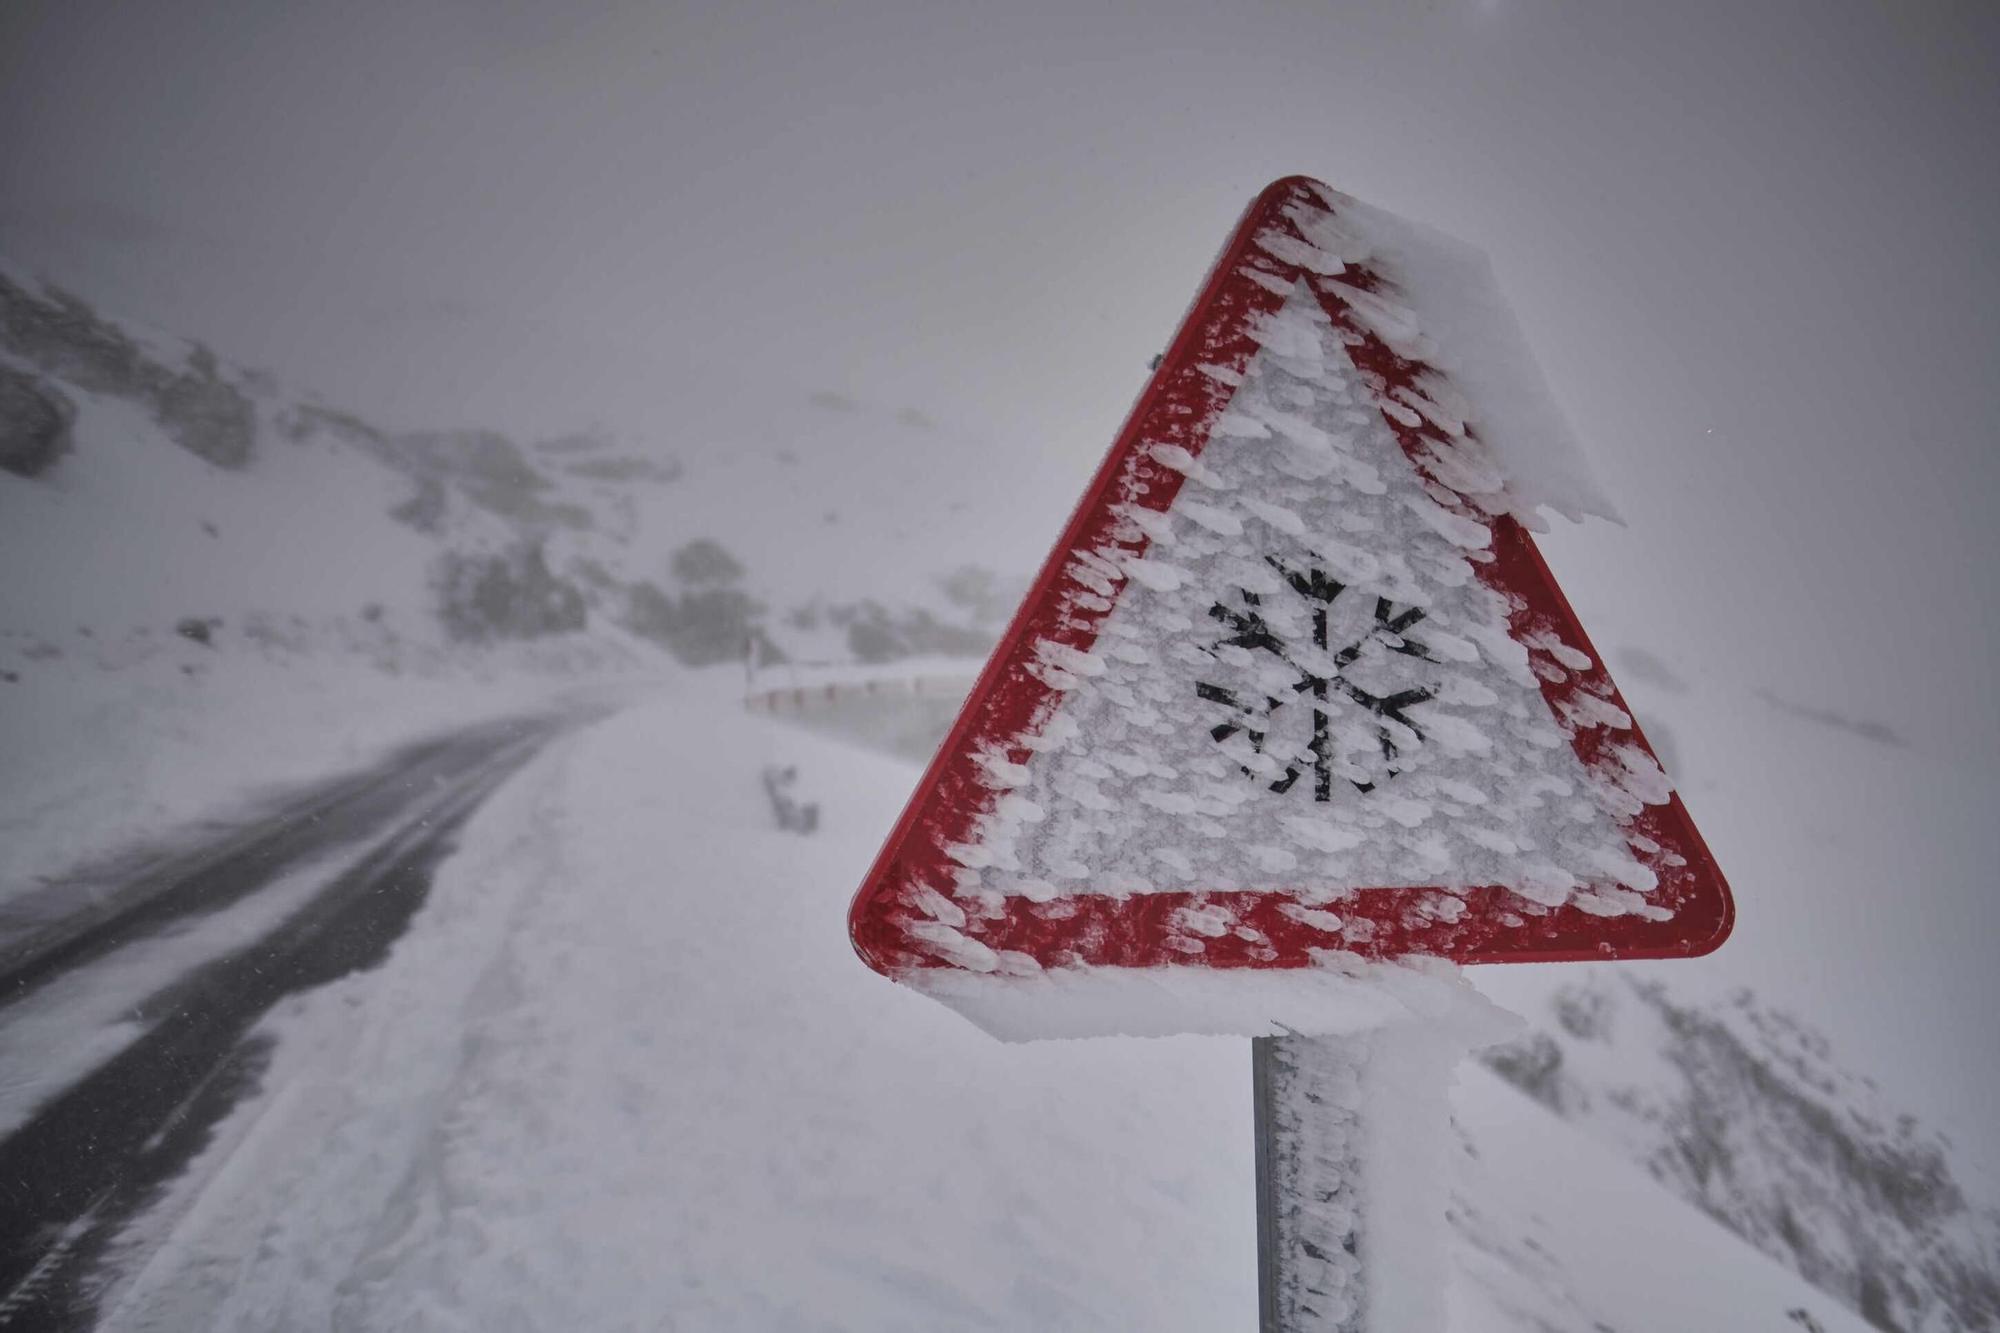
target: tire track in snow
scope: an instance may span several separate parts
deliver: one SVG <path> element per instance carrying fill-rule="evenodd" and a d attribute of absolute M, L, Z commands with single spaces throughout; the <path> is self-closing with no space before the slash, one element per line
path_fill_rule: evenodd
<path fill-rule="evenodd" d="M 150 1029 L 86 1076 L 50 1099 L 0 1144 L 0 1329 L 80 1329 L 96 1323 L 94 1268 L 106 1245 L 205 1146 L 213 1127 L 241 1097 L 257 1089 L 270 1047 L 251 1030 L 280 998 L 379 964 L 426 899 L 434 870 L 455 848 L 456 834 L 479 805 L 566 724 L 555 718 L 476 730 L 422 749 L 411 769 L 378 770 L 373 794 L 346 782 L 329 798 L 323 788 L 305 803 L 312 816 L 238 837 L 205 861 L 219 882 L 205 887 L 199 868 L 154 896 L 69 935 L 55 952 L 76 968 L 130 940 L 124 931 L 160 926 L 237 901 L 339 840 L 390 833 L 263 937 L 198 967 L 138 1006 Z M 37 959 L 44 981 L 66 970 Z"/>
<path fill-rule="evenodd" d="M 372 768 L 314 784 L 247 826 L 189 848 L 143 851 L 0 906 L 0 1012 L 56 978 L 182 918 L 218 911 L 261 889 L 284 870 L 334 848 L 387 830 L 414 804 L 465 778 L 497 749 L 549 723 L 540 719 L 509 719 L 405 746 Z"/>

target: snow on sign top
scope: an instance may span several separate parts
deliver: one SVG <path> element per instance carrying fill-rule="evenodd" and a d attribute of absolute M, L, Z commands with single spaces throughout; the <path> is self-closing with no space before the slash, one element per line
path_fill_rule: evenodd
<path fill-rule="evenodd" d="M 1307 179 L 1289 178 L 1266 189 L 1243 219 L 854 901 L 850 928 L 861 957 L 892 977 L 1114 968 L 1270 969 L 1422 955 L 1462 962 L 1692 956 L 1719 946 L 1733 919 L 1727 886 L 1526 532 L 1537 506 L 1605 512 L 1573 460 L 1547 444 L 1563 428 L 1481 265 L 1451 244 Z"/>

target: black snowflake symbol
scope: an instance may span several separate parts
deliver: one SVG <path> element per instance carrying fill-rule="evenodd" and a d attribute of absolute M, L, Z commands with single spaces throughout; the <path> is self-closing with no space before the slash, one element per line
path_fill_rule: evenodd
<path fill-rule="evenodd" d="M 1363 619 L 1356 607 L 1344 645 L 1334 652 L 1330 629 L 1336 602 L 1349 588 L 1317 568 L 1294 570 L 1272 556 L 1265 558 L 1287 586 L 1311 608 L 1311 649 L 1292 646 L 1270 622 L 1287 620 L 1274 614 L 1268 619 L 1261 595 L 1241 589 L 1242 610 L 1218 600 L 1208 614 L 1233 632 L 1211 647 L 1270 653 L 1294 678 L 1288 689 L 1274 695 L 1262 689 L 1246 691 L 1198 681 L 1198 696 L 1229 708 L 1234 716 L 1209 730 L 1218 744 L 1243 733 L 1255 753 L 1262 755 L 1280 710 L 1295 698 L 1310 697 L 1311 740 L 1308 745 L 1315 801 L 1331 802 L 1337 766 L 1332 724 L 1335 699 L 1344 699 L 1369 715 L 1381 757 L 1377 781 L 1397 775 L 1403 740 L 1412 734 L 1420 743 L 1425 735 L 1404 710 L 1435 697 L 1435 687 L 1417 687 L 1378 693 L 1347 673 L 1359 663 L 1378 656 L 1372 649 L 1435 665 L 1428 648 L 1407 633 L 1426 615 L 1420 607 L 1398 610 L 1387 598 L 1373 597 L 1372 613 Z M 1292 762 L 1268 787 L 1275 793 L 1290 792 L 1304 773 L 1300 762 Z M 1361 793 L 1373 790 L 1376 780 L 1347 779 Z M 1257 770 L 1245 765 L 1246 775 L 1260 776 Z"/>

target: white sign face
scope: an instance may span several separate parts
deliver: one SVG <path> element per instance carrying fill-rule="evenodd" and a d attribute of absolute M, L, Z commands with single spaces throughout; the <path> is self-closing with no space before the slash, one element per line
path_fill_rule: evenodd
<path fill-rule="evenodd" d="M 1404 452 L 1317 298 L 1301 282 L 1279 310 L 1252 325 L 1259 346 L 1197 460 L 1179 448 L 1154 446 L 1154 456 L 1186 477 L 1166 512 L 1128 505 L 1120 515 L 1148 539 L 1143 557 L 1078 551 L 1069 572 L 1110 605 L 1091 652 L 1041 641 L 1034 670 L 1063 696 L 1024 763 L 990 762 L 989 782 L 1005 794 L 956 848 L 958 895 L 990 893 L 1044 900 L 1067 894 L 1284 888 L 1304 901 L 1333 901 L 1357 889 L 1504 887 L 1546 908 L 1572 903 L 1602 914 L 1658 912 L 1645 898 L 1657 878 L 1631 854 L 1619 820 L 1670 789 L 1648 753 L 1630 746 L 1628 783 L 1614 786 L 1588 776 L 1539 688 L 1526 649 L 1510 637 L 1507 598 L 1474 575 L 1492 540 L 1488 527 L 1447 509 Z M 1459 446 L 1434 464 L 1472 494 L 1500 489 L 1480 449 L 1463 435 L 1464 407 L 1424 399 L 1423 415 L 1458 432 Z M 1625 730 L 1630 720 L 1609 701 L 1567 724 Z M 1591 664 L 1580 649 L 1552 641 L 1538 645 L 1580 670 Z"/>

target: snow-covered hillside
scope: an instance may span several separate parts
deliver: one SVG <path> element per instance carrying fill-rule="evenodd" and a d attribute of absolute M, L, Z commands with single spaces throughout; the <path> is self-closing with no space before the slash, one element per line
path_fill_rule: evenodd
<path fill-rule="evenodd" d="M 658 439 L 623 443 L 589 432 L 523 443 L 494 430 L 396 431 L 295 394 L 196 345 L 101 316 L 77 296 L 0 269 L 0 716 L 0 895 L 186 820 L 222 812 L 273 785 L 357 762 L 415 731 L 505 709 L 575 683 L 657 678 L 691 666 L 755 656 L 886 660 L 912 653 L 981 653 L 1011 598 L 1004 581 L 972 563 L 982 536 L 965 513 L 998 464 L 914 414 L 874 410 L 830 394 L 761 404 L 749 427 L 722 411 L 679 413 Z M 899 504 L 866 459 L 920 438 L 941 470 L 923 494 L 964 500 Z"/>
<path fill-rule="evenodd" d="M 1922 1125 L 1887 1091 L 1841 1067 L 1825 1037 L 1791 1016 L 1763 1007 L 1747 989 L 1720 1003 L 1679 1002 L 1665 983 L 1605 969 L 1556 988 L 1537 1012 L 1534 1036 L 1489 1055 L 1487 1063 L 1522 1090 L 1646 1169 L 1684 1198 L 1855 1309 L 1880 1329 L 1957 1331 L 1990 1328 L 2000 1316 L 2000 1210 L 1967 1195 L 1949 1140 Z"/>

